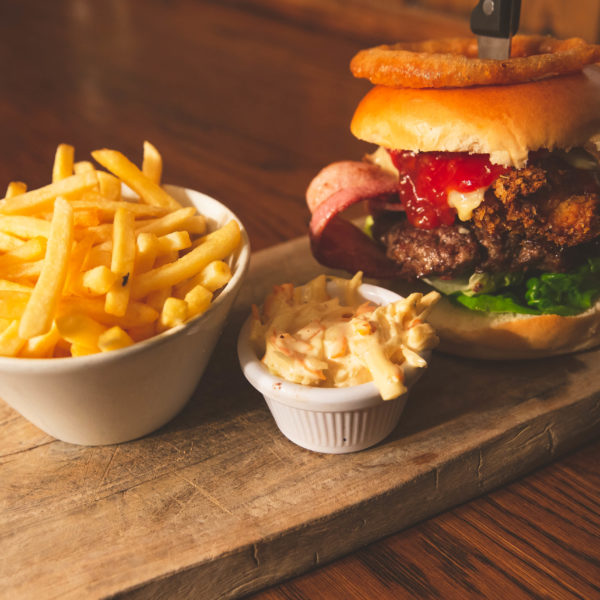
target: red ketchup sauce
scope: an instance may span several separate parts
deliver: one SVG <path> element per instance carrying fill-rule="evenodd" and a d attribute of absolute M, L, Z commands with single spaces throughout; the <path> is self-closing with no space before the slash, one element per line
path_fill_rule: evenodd
<path fill-rule="evenodd" d="M 411 151 L 391 150 L 389 152 L 393 163 L 399 172 L 399 196 L 409 221 L 414 227 L 429 229 L 454 223 L 456 210 L 447 203 L 448 191 L 453 190 L 463 193 L 490 186 L 497 177 L 507 171 L 507 168 L 491 163 L 488 155 L 457 152 L 424 152 L 416 153 Z"/>

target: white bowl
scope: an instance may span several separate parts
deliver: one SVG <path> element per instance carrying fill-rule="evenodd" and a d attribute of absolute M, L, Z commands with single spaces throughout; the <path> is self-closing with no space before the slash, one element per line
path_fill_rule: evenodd
<path fill-rule="evenodd" d="M 289 440 L 304 448 L 323 453 L 347 453 L 362 450 L 379 442 L 389 435 L 397 425 L 406 403 L 408 392 L 395 399 L 384 401 L 373 382 L 348 387 L 332 388 L 313 387 L 289 382 L 270 373 L 253 350 L 249 339 L 251 320 L 250 316 L 243 325 L 238 338 L 238 357 L 245 377 L 263 395 L 279 429 Z M 364 299 L 382 305 L 401 299 L 399 295 L 387 289 L 368 284 L 362 284 L 358 292 Z M 404 368 L 406 388 L 410 388 L 425 370 L 408 366 Z M 334 295 L 337 291 L 333 282 L 328 282 L 329 293 Z M 429 357 L 429 352 L 420 354 L 425 358 Z"/>
<path fill-rule="evenodd" d="M 148 434 L 168 422 L 184 407 L 199 382 L 241 285 L 249 264 L 250 248 L 247 234 L 241 224 L 243 244 L 230 261 L 232 278 L 207 312 L 187 323 L 124 349 L 75 358 L 30 359 L 0 357 L 0 398 L 43 431 L 63 441 L 85 445 L 97 445 L 123 442 Z M 221 203 L 199 192 L 175 186 L 164 186 L 183 205 L 194 205 L 207 219 L 211 229 L 238 217 Z"/>

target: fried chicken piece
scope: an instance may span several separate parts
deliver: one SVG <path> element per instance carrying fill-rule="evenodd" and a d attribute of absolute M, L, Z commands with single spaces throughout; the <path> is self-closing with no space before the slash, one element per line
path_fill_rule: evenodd
<path fill-rule="evenodd" d="M 560 246 L 574 246 L 591 240 L 600 234 L 600 194 L 581 190 L 582 182 L 575 179 L 573 169 L 555 168 L 552 173 L 538 166 L 530 166 L 523 169 L 513 171 L 498 178 L 492 187 L 493 198 L 488 194 L 485 202 L 475 211 L 473 221 L 475 226 L 485 231 L 488 236 L 502 236 L 507 233 L 517 233 L 528 239 L 547 241 Z"/>
<path fill-rule="evenodd" d="M 600 194 L 596 183 L 560 160 L 547 158 L 522 169 L 512 171 L 499 177 L 487 193 L 485 201 L 474 211 L 472 222 L 475 235 L 489 254 L 482 268 L 493 270 L 529 268 L 540 268 L 546 270 L 563 270 L 568 268 L 567 256 L 573 254 L 565 250 L 594 240 L 600 233 Z"/>
<path fill-rule="evenodd" d="M 543 169 L 535 167 L 528 167 L 520 170 L 514 170 L 505 175 L 500 176 L 494 183 L 491 190 L 486 195 L 486 200 L 474 211 L 473 220 L 475 227 L 483 231 L 487 237 L 501 237 L 508 231 L 516 231 L 524 236 L 526 231 L 531 231 L 531 228 L 538 228 L 539 219 L 537 203 L 527 199 L 547 185 L 546 175 Z"/>
<path fill-rule="evenodd" d="M 550 235 L 555 243 L 561 246 L 574 246 L 589 241 L 598 235 L 600 227 L 599 204 L 598 194 L 583 194 L 571 196 L 557 203 L 546 215 Z"/>
<path fill-rule="evenodd" d="M 506 205 L 513 204 L 516 198 L 523 198 L 531 195 L 537 192 L 547 185 L 547 176 L 546 172 L 543 168 L 534 166 L 529 166 L 522 169 L 510 171 L 508 174 L 502 175 L 495 180 L 493 188 L 495 195 Z"/>

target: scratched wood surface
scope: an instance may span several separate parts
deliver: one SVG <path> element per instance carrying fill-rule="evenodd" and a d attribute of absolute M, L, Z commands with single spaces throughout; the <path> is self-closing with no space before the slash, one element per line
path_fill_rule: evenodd
<path fill-rule="evenodd" d="M 234 315 L 204 381 L 183 413 L 166 428 L 139 441 L 114 447 L 80 448 L 53 441 L 0 402 L 0 598 L 95 598 L 119 591 L 123 597 L 207 598 L 211 589 L 240 596 L 311 568 L 311 579 L 276 586 L 263 594 L 306 599 L 426 597 L 476 597 L 495 583 L 510 596 L 598 597 L 598 545 L 592 542 L 600 533 L 598 443 L 490 495 L 485 491 L 559 456 L 572 446 L 584 443 L 597 426 L 598 400 L 593 383 L 597 352 L 531 365 L 465 363 L 439 355 L 410 401 L 400 425 L 385 443 L 364 453 L 345 457 L 319 456 L 295 447 L 279 434 L 260 397 L 247 386 L 231 353 L 242 312 Z M 2 89 L 0 96 L 0 188 L 17 178 L 34 187 L 48 182 L 52 155 L 58 142 L 73 142 L 81 159 L 100 146 L 114 147 L 139 160 L 143 139 L 153 140 L 165 156 L 165 181 L 205 191 L 227 203 L 244 221 L 257 252 L 305 234 L 308 214 L 303 197 L 308 180 L 324 165 L 336 159 L 356 158 L 370 149 L 351 137 L 347 127 L 354 107 L 368 86 L 349 77 L 348 62 L 358 48 L 392 39 L 415 39 L 464 33 L 465 21 L 406 8 L 396 22 L 355 3 L 332 3 L 322 16 L 275 11 L 273 2 L 189 0 L 107 0 L 103 2 L 5 0 L 0 21 Z M 275 274 L 272 255 L 256 253 L 254 268 L 265 276 L 239 298 L 242 306 Z M 479 493 L 482 497 L 379 543 L 372 541 Z M 321 565 L 350 551 L 349 557 L 326 568 Z M 308 261 L 294 272 L 298 277 L 310 274 Z M 431 439 L 444 431 L 449 435 L 432 446 Z"/>

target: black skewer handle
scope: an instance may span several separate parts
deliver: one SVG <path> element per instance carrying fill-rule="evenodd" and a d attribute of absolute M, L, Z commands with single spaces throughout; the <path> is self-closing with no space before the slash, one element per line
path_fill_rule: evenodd
<path fill-rule="evenodd" d="M 471 29 L 474 34 L 495 37 L 508 38 L 515 34 L 519 27 L 521 0 L 479 0 L 478 4 L 471 13 Z"/>

